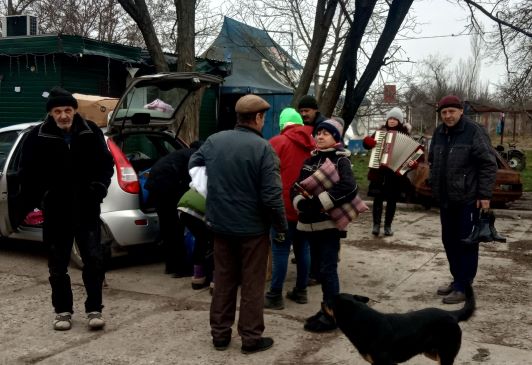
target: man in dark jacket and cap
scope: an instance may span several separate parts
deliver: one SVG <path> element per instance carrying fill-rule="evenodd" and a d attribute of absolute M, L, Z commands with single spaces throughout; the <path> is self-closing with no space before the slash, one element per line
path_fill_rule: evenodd
<path fill-rule="evenodd" d="M 158 217 L 165 259 L 165 273 L 177 278 L 190 275 L 190 268 L 186 260 L 186 251 L 184 239 L 184 225 L 180 222 L 177 209 L 178 202 L 188 189 L 191 180 L 188 169 L 188 164 L 191 156 L 201 146 L 202 142 L 196 141 L 191 144 L 190 148 L 184 148 L 172 152 L 157 161 L 150 171 L 149 177 L 144 187 L 149 191 L 149 199 L 154 202 Z"/>
<path fill-rule="evenodd" d="M 36 126 L 29 132 L 23 146 L 20 168 L 21 191 L 24 198 L 26 211 L 38 207 L 42 209 L 44 214 L 43 233 L 43 240 L 49 251 L 48 263 L 52 293 L 52 301 L 56 314 L 54 325 L 54 330 L 70 330 L 73 311 L 73 298 L 70 280 L 67 269 L 74 240 L 75 238 L 83 263 L 82 276 L 87 295 L 85 306 L 89 329 L 102 329 L 105 323 L 102 317 L 102 286 L 104 278 L 104 254 L 100 239 L 100 204 L 106 195 L 113 172 L 113 159 L 106 145 L 102 131 L 93 122 L 85 120 L 77 113 L 78 103 L 71 93 L 59 87 L 54 87 L 49 94 L 46 106 L 48 115 L 44 123 Z"/>
<path fill-rule="evenodd" d="M 465 298 L 465 288 L 472 284 L 477 272 L 479 243 L 475 242 L 467 244 L 462 241 L 470 234 L 479 215 L 480 209 L 489 209 L 493 186 L 496 178 L 497 164 L 489 136 L 484 128 L 463 115 L 462 101 L 456 95 L 447 95 L 438 102 L 438 111 L 443 122 L 435 130 L 431 141 L 428 159 L 430 166 L 430 180 L 433 196 L 440 204 L 442 239 L 453 279 L 451 283 L 439 287 L 437 293 L 443 296 L 443 304 L 453 304 L 463 302 Z"/>
<path fill-rule="evenodd" d="M 203 145 L 191 158 L 189 167 L 206 166 L 207 175 L 206 224 L 214 233 L 214 288 L 210 314 L 211 333 L 214 347 L 218 350 L 226 350 L 231 340 L 231 328 L 234 322 L 238 289 L 241 285 L 240 314 L 238 324 L 238 331 L 242 339 L 241 351 L 246 354 L 265 350 L 273 346 L 273 338 L 262 337 L 264 329 L 264 318 L 263 313 L 267 258 L 270 244 L 269 235 L 271 225 L 278 232 L 283 233 L 287 231 L 287 226 L 282 197 L 282 188 L 279 169 L 279 160 L 270 144 L 262 136 L 261 131 L 264 124 L 265 115 L 270 106 L 266 101 L 258 96 L 250 94 L 242 97 L 236 102 L 237 123 L 234 130 L 223 131 L 210 136 Z"/>
<path fill-rule="evenodd" d="M 316 126 L 323 121 L 327 119 L 320 113 L 317 101 L 314 96 L 310 95 L 304 95 L 300 100 L 298 104 L 298 111 L 301 115 L 303 119 L 303 123 L 306 125 L 311 125 L 315 127 Z"/>

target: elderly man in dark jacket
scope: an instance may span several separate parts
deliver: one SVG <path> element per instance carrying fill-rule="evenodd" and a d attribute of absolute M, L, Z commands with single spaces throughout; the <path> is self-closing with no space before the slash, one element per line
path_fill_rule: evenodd
<path fill-rule="evenodd" d="M 471 233 L 473 226 L 478 218 L 480 209 L 488 209 L 496 176 L 497 164 L 488 134 L 483 127 L 464 116 L 462 104 L 459 98 L 450 94 L 439 101 L 438 108 L 443 123 L 436 128 L 432 138 L 428 159 L 430 166 L 430 181 L 434 198 L 439 201 L 442 230 L 442 239 L 453 278 L 452 284 L 440 286 L 437 293 L 444 296 L 443 303 L 450 304 L 458 303 L 465 300 L 464 288 L 473 283 L 478 267 L 478 242 L 467 244 L 461 241 Z"/>
<path fill-rule="evenodd" d="M 82 276 L 87 294 L 85 310 L 88 315 L 88 324 L 90 329 L 101 329 L 105 324 L 102 315 L 102 285 L 104 278 L 103 250 L 100 240 L 100 204 L 106 195 L 113 172 L 113 159 L 105 143 L 102 131 L 92 122 L 84 120 L 77 112 L 77 101 L 69 92 L 57 86 L 51 90 L 46 104 L 48 116 L 43 124 L 35 126 L 29 133 L 23 147 L 20 168 L 21 186 L 27 209 L 38 207 L 42 208 L 44 216 L 43 239 L 49 250 L 49 279 L 52 291 L 52 301 L 56 314 L 54 330 L 67 330 L 71 328 L 71 318 L 73 311 L 73 299 L 70 280 L 67 270 L 74 239 L 75 239 L 84 264 Z"/>
<path fill-rule="evenodd" d="M 238 331 L 242 339 L 242 352 L 247 354 L 268 349 L 274 344 L 270 337 L 262 337 L 264 329 L 263 307 L 266 270 L 269 245 L 269 232 L 272 225 L 279 232 L 287 232 L 287 226 L 282 197 L 282 188 L 279 169 L 279 161 L 270 144 L 262 136 L 260 132 L 264 124 L 265 113 L 271 106 L 263 99 L 254 95 L 245 95 L 236 102 L 237 124 L 234 130 L 220 132 L 209 137 L 205 143 L 191 158 L 189 167 L 206 166 L 207 177 L 206 223 L 214 233 L 214 279 L 215 285 L 211 306 L 210 317 L 211 331 L 214 347 L 218 350 L 226 350 L 231 340 L 231 328 L 234 324 L 238 286 L 241 286 L 240 314 L 238 324 Z"/>

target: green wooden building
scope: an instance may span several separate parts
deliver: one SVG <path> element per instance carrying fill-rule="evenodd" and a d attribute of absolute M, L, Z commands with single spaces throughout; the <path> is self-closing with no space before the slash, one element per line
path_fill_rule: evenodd
<path fill-rule="evenodd" d="M 74 93 L 119 97 L 125 89 L 130 74 L 128 70 L 134 68 L 138 69 L 136 76 L 155 72 L 148 53 L 140 48 L 99 41 L 79 36 L 65 35 L 38 35 L 29 36 L 0 38 L 0 127 L 18 123 L 42 120 L 46 114 L 45 110 L 46 98 L 42 95 L 54 86 L 59 85 Z M 219 90 L 215 88 L 207 90 L 204 96 L 200 116 L 200 136 L 203 138 L 216 130 L 217 124 Z M 223 77 L 227 75 L 225 62 L 201 59 L 197 61 L 197 71 L 211 73 Z M 172 69 L 172 61 L 175 66 L 175 57 L 169 54 L 167 58 Z"/>

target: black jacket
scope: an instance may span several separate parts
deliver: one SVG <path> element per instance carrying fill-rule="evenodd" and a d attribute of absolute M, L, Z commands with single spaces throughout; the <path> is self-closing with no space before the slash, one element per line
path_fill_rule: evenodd
<path fill-rule="evenodd" d="M 191 156 L 198 149 L 186 148 L 174 151 L 158 160 L 152 167 L 150 171 L 149 177 L 144 187 L 150 191 L 150 196 L 154 196 L 156 200 L 157 198 L 178 200 L 188 189 L 191 180 L 188 169 L 188 164 Z"/>
<path fill-rule="evenodd" d="M 456 125 L 450 129 L 443 123 L 436 128 L 431 141 L 428 159 L 430 166 L 430 182 L 434 199 L 444 203 L 467 204 L 479 200 L 491 200 L 493 186 L 495 182 L 497 167 L 495 155 L 488 135 L 484 128 L 478 124 L 473 122 L 463 115 Z"/>
<path fill-rule="evenodd" d="M 279 166 L 279 159 L 268 141 L 264 139 L 259 132 L 245 126 L 237 125 L 234 130 L 222 131 L 210 136 L 206 141 L 190 159 L 189 168 L 200 166 L 206 166 L 208 180 L 207 184 L 206 217 L 207 224 L 215 233 L 242 236 L 255 236 L 268 233 L 272 224 L 277 231 L 283 232 L 287 230 L 287 225 L 282 197 L 282 187 Z"/>
<path fill-rule="evenodd" d="M 93 212 L 99 214 L 99 204 L 106 195 L 114 169 L 113 159 L 106 145 L 102 131 L 93 122 L 84 120 L 79 114 L 75 114 L 71 130 L 70 145 L 66 141 L 62 130 L 58 128 L 53 118 L 49 116 L 45 122 L 34 127 L 29 133 L 23 145 L 19 174 L 21 181 L 21 191 L 23 198 L 26 212 L 36 207 L 48 209 L 48 213 L 52 210 L 59 214 L 68 215 L 75 211 Z"/>
<path fill-rule="evenodd" d="M 335 165 L 340 178 L 338 182 L 325 192 L 319 195 L 320 207 L 311 211 L 298 213 L 298 222 L 297 229 L 303 231 L 318 231 L 328 229 L 336 229 L 336 225 L 328 214 L 321 209 L 328 210 L 351 201 L 355 198 L 358 191 L 358 187 L 353 174 L 350 160 L 349 158 L 351 152 L 340 147 L 333 147 L 326 149 L 313 151 L 310 158 L 305 161 L 297 181 L 301 182 L 318 170 L 327 158 Z M 293 187 L 291 193 L 291 197 L 294 207 L 298 210 L 297 205 L 304 197 L 297 188 Z"/>

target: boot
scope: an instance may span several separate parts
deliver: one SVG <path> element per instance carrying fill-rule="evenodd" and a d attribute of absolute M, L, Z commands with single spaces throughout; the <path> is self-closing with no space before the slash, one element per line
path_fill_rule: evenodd
<path fill-rule="evenodd" d="M 480 216 L 479 223 L 479 241 L 482 242 L 490 242 L 494 240 L 490 229 L 490 224 L 489 219 L 490 213 L 492 214 L 491 210 L 487 211 L 482 211 Z"/>
<path fill-rule="evenodd" d="M 284 303 L 283 299 L 282 294 L 281 292 L 277 293 L 276 292 L 268 291 L 265 296 L 264 307 L 265 308 L 269 309 L 280 310 L 284 309 Z"/>
<path fill-rule="evenodd" d="M 489 215 L 489 226 L 492 236 L 493 240 L 497 242 L 505 243 L 507 241 L 505 237 L 500 235 L 496 229 L 494 225 L 495 219 L 495 215 L 492 210 Z"/>
<path fill-rule="evenodd" d="M 463 239 L 461 239 L 461 243 L 468 245 L 475 244 L 479 243 L 479 226 L 478 224 L 474 224 L 472 232 L 469 235 L 469 236 Z"/>
<path fill-rule="evenodd" d="M 332 310 L 324 303 L 322 303 L 320 312 L 306 320 L 304 325 L 304 329 L 311 332 L 316 332 L 318 333 L 331 331 L 336 329 L 337 325 L 333 316 L 332 315 Z"/>
<path fill-rule="evenodd" d="M 203 288 L 209 285 L 209 281 L 208 283 L 205 273 L 204 275 L 203 265 L 194 265 L 194 273 L 191 281 L 191 285 L 193 290 L 198 290 Z"/>
<path fill-rule="evenodd" d="M 380 232 L 380 224 L 373 224 L 372 234 L 375 236 L 378 236 Z"/>
<path fill-rule="evenodd" d="M 385 225 L 384 228 L 384 235 L 387 236 L 392 236 L 393 234 L 393 230 L 391 229 L 391 225 Z"/>
<path fill-rule="evenodd" d="M 305 289 L 300 289 L 296 287 L 294 287 L 292 291 L 288 291 L 286 295 L 287 298 L 297 303 L 302 304 L 308 303 L 307 290 Z"/>

